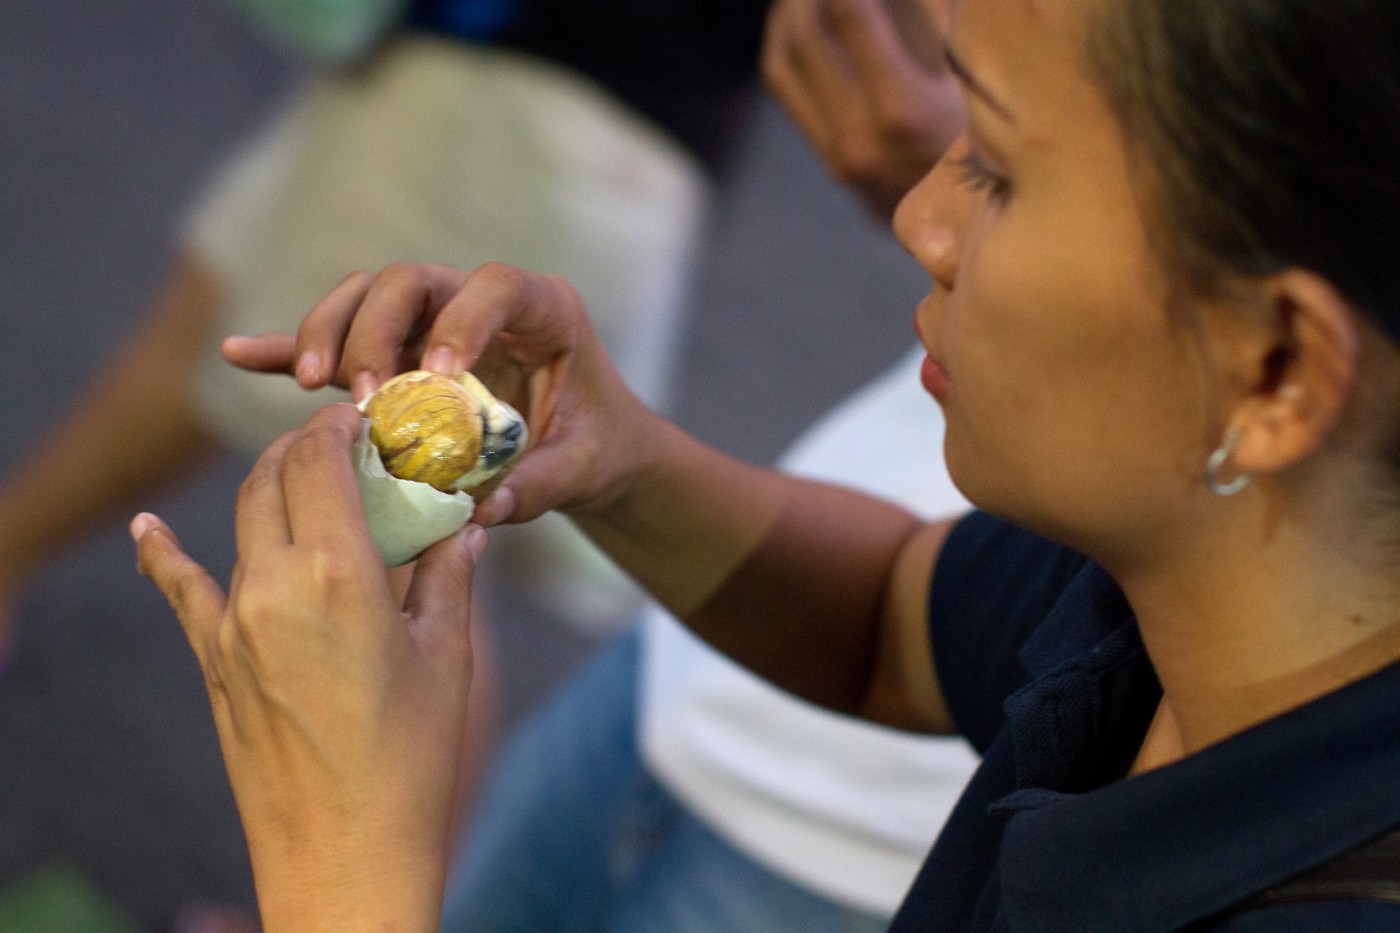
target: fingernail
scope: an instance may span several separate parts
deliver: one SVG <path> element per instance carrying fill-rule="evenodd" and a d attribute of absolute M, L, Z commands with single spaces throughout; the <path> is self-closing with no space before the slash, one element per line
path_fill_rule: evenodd
<path fill-rule="evenodd" d="M 467 543 L 474 560 L 479 560 L 487 547 L 488 536 L 485 530 L 479 525 L 469 525 L 467 529 Z"/>
<path fill-rule="evenodd" d="M 498 522 L 504 522 L 511 517 L 516 506 L 516 498 L 511 488 L 507 486 L 502 486 L 493 494 L 497 499 L 495 510 L 499 514 Z"/>
<path fill-rule="evenodd" d="M 456 360 L 454 352 L 449 348 L 437 347 L 430 350 L 425 354 L 420 363 L 423 369 L 449 375 L 453 375 L 456 368 Z"/>
<path fill-rule="evenodd" d="M 129 525 L 129 532 L 133 541 L 138 542 L 152 528 L 157 524 L 157 519 L 151 514 L 146 512 L 142 512 L 133 517 Z"/>
<path fill-rule="evenodd" d="M 361 402 L 375 391 L 379 385 L 379 381 L 373 373 L 367 372 L 361 372 L 355 376 L 352 385 L 352 396 L 357 403 Z"/>
<path fill-rule="evenodd" d="M 324 359 L 321 354 L 314 352 L 307 352 L 301 356 L 297 364 L 296 377 L 298 381 L 304 385 L 311 385 L 318 384 L 322 379 L 324 368 Z"/>

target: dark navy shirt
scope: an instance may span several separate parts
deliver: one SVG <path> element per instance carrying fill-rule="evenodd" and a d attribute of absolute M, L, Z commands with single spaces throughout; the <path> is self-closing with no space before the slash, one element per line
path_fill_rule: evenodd
<path fill-rule="evenodd" d="M 1284 933 L 1400 930 L 1400 907 L 1365 901 L 1304 902 L 1237 912 L 1233 905 L 1400 825 L 1400 663 L 1171 764 L 1125 780 L 1162 694 L 1129 607 L 1114 581 L 1080 555 L 982 513 L 960 521 L 945 544 L 930 590 L 930 623 L 939 676 L 953 719 L 985 757 L 897 914 L 891 930 L 1018 933 L 1143 933 L 1184 929 Z"/>

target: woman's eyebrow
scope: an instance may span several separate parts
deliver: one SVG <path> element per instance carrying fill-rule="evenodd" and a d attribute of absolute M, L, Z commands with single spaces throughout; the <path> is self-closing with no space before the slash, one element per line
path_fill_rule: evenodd
<path fill-rule="evenodd" d="M 1014 124 L 1016 120 L 1008 108 L 997 99 L 967 68 L 951 47 L 945 45 L 944 53 L 948 67 L 970 93 L 978 97 L 991 109 L 1008 122 Z"/>

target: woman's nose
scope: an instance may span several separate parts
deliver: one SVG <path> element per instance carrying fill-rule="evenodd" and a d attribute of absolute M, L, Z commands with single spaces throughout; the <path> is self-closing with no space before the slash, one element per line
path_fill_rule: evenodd
<path fill-rule="evenodd" d="M 898 240 L 942 288 L 951 289 L 956 278 L 959 256 L 959 234 L 970 205 L 971 194 L 959 178 L 958 161 L 968 152 L 965 137 L 958 137 L 931 171 L 906 194 L 896 209 L 894 227 Z"/>

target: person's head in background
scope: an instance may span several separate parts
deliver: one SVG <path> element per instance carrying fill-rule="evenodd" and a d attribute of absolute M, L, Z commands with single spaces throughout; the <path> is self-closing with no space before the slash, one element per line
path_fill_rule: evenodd
<path fill-rule="evenodd" d="M 930 380 L 946 411 L 949 468 L 973 502 L 1088 552 L 1130 588 L 1135 577 L 1236 564 L 1243 548 L 1278 567 L 1302 555 L 1352 568 L 1358 552 L 1387 563 L 1395 556 L 1400 426 L 1400 268 L 1393 255 L 1400 232 L 1400 9 L 1385 0 L 1174 0 L 960 0 L 950 33 L 951 59 L 969 102 L 970 131 L 900 205 L 895 224 L 901 239 L 935 278 L 935 288 L 918 313 L 918 328 L 935 361 Z M 1243 475 L 1254 479 L 1238 496 L 1222 498 Z"/>

